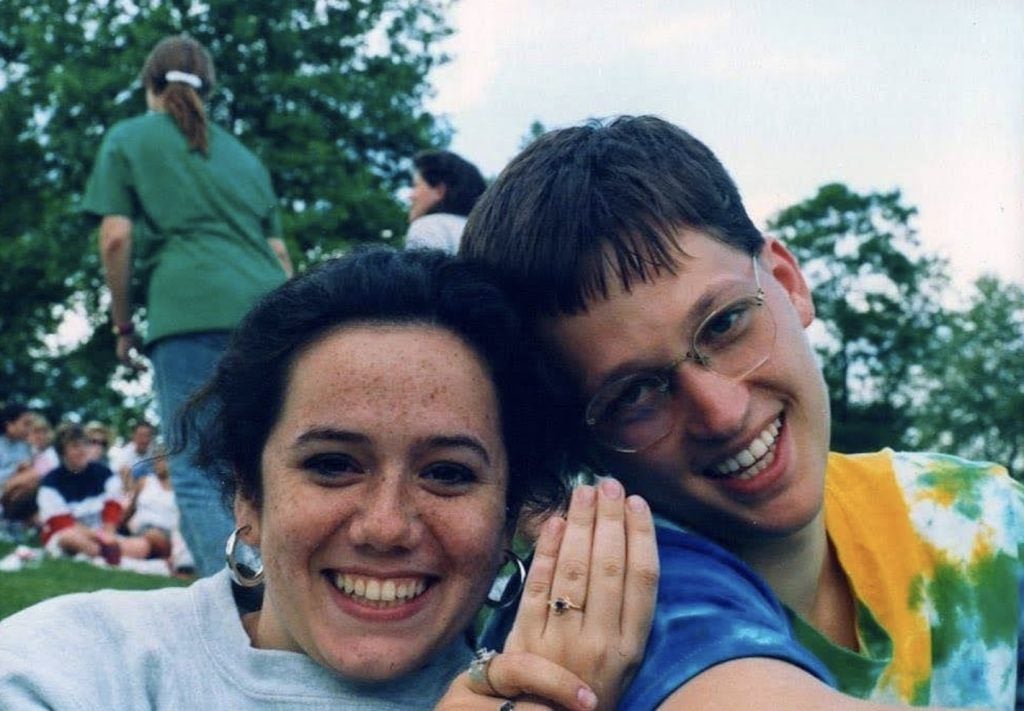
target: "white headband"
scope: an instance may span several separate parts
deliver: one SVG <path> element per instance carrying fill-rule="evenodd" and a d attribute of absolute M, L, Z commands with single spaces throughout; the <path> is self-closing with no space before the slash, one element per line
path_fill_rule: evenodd
<path fill-rule="evenodd" d="M 187 84 L 198 90 L 202 87 L 202 80 L 197 75 L 176 70 L 171 70 L 166 73 L 164 78 L 168 82 L 178 82 Z"/>

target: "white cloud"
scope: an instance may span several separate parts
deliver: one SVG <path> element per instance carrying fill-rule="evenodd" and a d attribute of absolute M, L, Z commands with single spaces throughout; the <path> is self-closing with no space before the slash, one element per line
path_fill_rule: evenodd
<path fill-rule="evenodd" d="M 760 18 L 748 9 L 743 13 L 724 5 L 715 5 L 702 10 L 688 10 L 661 17 L 654 17 L 632 31 L 627 41 L 629 51 L 635 57 L 650 52 L 662 59 L 675 58 L 678 65 L 690 75 L 735 83 L 780 79 L 817 79 L 834 77 L 846 69 L 846 62 L 836 55 L 796 42 L 781 42 L 776 34 L 765 31 Z"/>
<path fill-rule="evenodd" d="M 437 92 L 430 105 L 431 110 L 446 113 L 458 113 L 478 106 L 487 99 L 492 84 L 500 68 L 500 29 L 513 23 L 516 4 L 514 0 L 489 0 L 485 2 L 462 2 L 457 5 L 451 20 L 455 33 L 444 45 L 445 51 L 452 56 L 452 62 L 437 69 L 432 78 Z"/>
<path fill-rule="evenodd" d="M 830 5 L 826 11 L 812 1 L 654 0 L 626 3 L 615 0 L 462 0 L 452 17 L 458 33 L 449 46 L 455 62 L 437 73 L 438 97 L 432 108 L 448 113 L 456 132 L 453 147 L 493 176 L 503 167 L 534 118 L 551 127 L 619 113 L 655 113 L 686 128 L 708 143 L 732 172 L 756 221 L 813 194 L 825 182 L 840 181 L 859 191 L 902 189 L 907 203 L 920 208 L 919 229 L 926 248 L 948 254 L 960 279 L 972 279 L 983 270 L 995 269 L 1003 276 L 1024 282 L 1024 45 L 1018 41 L 1024 26 L 1024 5 L 1017 0 L 991 0 L 985 3 L 898 3 L 876 0 Z"/>
<path fill-rule="evenodd" d="M 627 41 L 633 49 L 640 51 L 659 50 L 697 43 L 704 44 L 714 40 L 722 31 L 727 31 L 736 20 L 733 12 L 726 8 L 717 7 L 702 11 L 687 11 L 668 18 L 656 18 L 631 33 Z"/>

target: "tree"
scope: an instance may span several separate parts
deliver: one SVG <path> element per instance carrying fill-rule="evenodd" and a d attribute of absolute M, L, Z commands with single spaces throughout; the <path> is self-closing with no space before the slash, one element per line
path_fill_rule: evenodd
<path fill-rule="evenodd" d="M 542 122 L 538 119 L 534 119 L 529 126 L 526 133 L 521 137 L 518 150 L 522 151 L 537 139 L 544 135 L 548 130 Z"/>
<path fill-rule="evenodd" d="M 824 336 L 816 343 L 830 395 L 833 422 L 832 447 L 839 451 L 871 451 L 886 446 L 908 446 L 907 433 L 913 422 L 916 393 L 913 385 L 930 359 L 933 342 L 931 336 L 942 312 L 939 297 L 948 281 L 943 262 L 922 252 L 912 222 L 916 209 L 903 205 L 900 192 L 856 194 L 840 183 L 822 186 L 814 197 L 783 210 L 769 221 L 769 230 L 781 238 L 797 257 L 812 288 L 817 315 L 824 327 Z"/>
<path fill-rule="evenodd" d="M 1024 287 L 1004 282 L 993 276 L 984 276 L 975 282 L 974 291 L 965 310 L 948 312 L 934 335 L 940 346 L 921 409 L 912 433 L 920 445 L 969 457 L 1005 464 L 1017 478 L 1024 478 L 1024 316 Z"/>
<path fill-rule="evenodd" d="M 444 57 L 436 47 L 449 32 L 443 19 L 450 0 L 285 0 L 260 4 L 256 15 L 249 5 L 228 0 L 149 0 L 140 4 L 122 0 L 5 0 L 0 6 L 0 255 L 5 270 L 0 291 L 0 399 L 33 399 L 57 416 L 73 410 L 85 417 L 113 418 L 123 398 L 107 386 L 115 363 L 104 310 L 102 282 L 90 225 L 75 211 L 100 140 L 112 123 L 144 110 L 143 92 L 136 77 L 150 48 L 163 36 L 186 31 L 209 48 L 218 68 L 220 85 L 209 105 L 212 118 L 238 135 L 268 166 L 282 204 L 285 238 L 299 266 L 356 244 L 401 234 L 405 212 L 393 195 L 407 177 L 410 157 L 421 149 L 446 145 L 449 129 L 422 108 L 430 89 L 426 76 Z M 83 314 L 93 333 L 84 344 L 54 349 L 52 333 L 70 310 Z"/>

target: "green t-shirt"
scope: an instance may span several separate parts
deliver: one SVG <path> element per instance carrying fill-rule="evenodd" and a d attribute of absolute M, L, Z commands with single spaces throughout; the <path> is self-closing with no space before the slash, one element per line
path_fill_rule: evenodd
<path fill-rule="evenodd" d="M 87 185 L 82 210 L 97 216 L 122 215 L 134 221 L 132 234 L 136 276 L 145 293 L 148 319 L 147 344 L 167 336 L 232 329 L 258 298 L 284 281 L 286 275 L 266 239 L 281 236 L 277 205 L 268 174 L 258 159 L 231 135 L 215 125 L 209 125 L 209 156 L 189 150 L 184 136 L 170 115 L 153 112 L 117 123 L 105 136 Z"/>

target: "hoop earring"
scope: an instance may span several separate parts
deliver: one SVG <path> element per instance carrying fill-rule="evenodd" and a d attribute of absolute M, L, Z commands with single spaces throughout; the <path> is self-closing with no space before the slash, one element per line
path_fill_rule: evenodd
<path fill-rule="evenodd" d="M 225 559 L 232 580 L 241 587 L 250 588 L 258 586 L 264 581 L 264 568 L 258 553 L 254 551 L 252 555 L 258 562 L 258 567 L 254 568 L 244 563 L 239 562 L 237 558 L 237 551 L 240 540 L 239 534 L 249 530 L 250 526 L 246 525 L 235 528 L 227 539 L 225 550 Z"/>
<path fill-rule="evenodd" d="M 488 596 L 485 600 L 485 605 L 492 609 L 499 610 L 508 608 L 517 602 L 524 587 L 527 570 L 524 562 L 512 549 L 504 549 L 505 560 L 502 567 L 510 563 L 514 563 L 516 568 L 503 589 L 499 598 L 495 600 Z"/>

